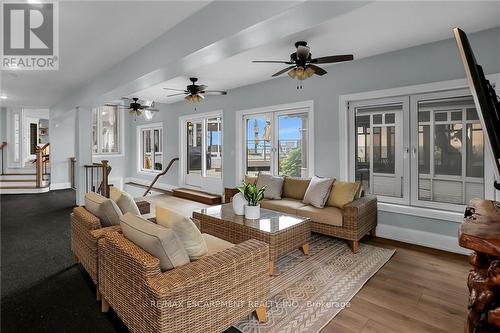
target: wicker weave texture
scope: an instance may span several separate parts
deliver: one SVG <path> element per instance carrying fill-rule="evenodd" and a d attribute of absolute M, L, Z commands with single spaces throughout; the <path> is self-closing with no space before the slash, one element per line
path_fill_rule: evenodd
<path fill-rule="evenodd" d="M 269 258 L 267 244 L 254 240 L 247 241 L 231 248 L 166 272 L 160 272 L 159 261 L 118 233 L 109 233 L 99 240 L 99 289 L 102 295 L 132 332 L 187 332 L 194 333 L 223 331 L 252 312 L 261 304 L 266 302 L 269 296 L 269 280 L 267 265 Z"/>
<path fill-rule="evenodd" d="M 252 239 L 255 239 L 269 244 L 269 256 L 270 260 L 274 260 L 278 257 L 288 253 L 300 247 L 304 244 L 308 242 L 311 236 L 311 230 L 310 219 L 275 233 L 269 233 L 247 226 L 204 214 L 199 212 L 193 212 L 193 218 L 199 221 L 201 232 L 210 234 L 227 241 L 236 244 Z"/>

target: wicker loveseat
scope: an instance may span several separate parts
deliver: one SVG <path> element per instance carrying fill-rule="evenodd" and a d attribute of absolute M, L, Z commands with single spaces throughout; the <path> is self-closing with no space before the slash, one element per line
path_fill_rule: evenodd
<path fill-rule="evenodd" d="M 341 208 L 331 206 L 327 203 L 324 208 L 317 208 L 303 203 L 304 194 L 311 179 L 304 179 L 289 177 L 285 177 L 283 184 L 282 198 L 274 200 L 266 199 L 261 203 L 261 207 L 286 213 L 310 218 L 312 220 L 311 227 L 311 231 L 348 240 L 352 250 L 356 254 L 359 250 L 359 240 L 368 233 L 375 235 L 375 231 L 377 226 L 377 199 L 375 196 L 365 195 L 363 190 L 360 188 L 354 200 Z M 225 194 L 225 201 L 230 202 L 233 195 L 239 191 L 236 189 L 226 189 Z M 246 182 L 255 182 L 255 177 L 250 177 L 246 176 Z"/>
<path fill-rule="evenodd" d="M 250 240 L 168 271 L 160 272 L 160 261 L 117 232 L 112 232 L 104 235 L 99 241 L 99 290 L 102 295 L 102 309 L 104 313 L 111 307 L 132 332 L 173 332 L 221 332 L 238 322 L 253 311 L 257 311 L 258 320 L 265 321 L 265 307 L 261 305 L 267 301 L 269 292 L 269 279 L 267 268 L 269 252 L 267 244 L 254 240 Z"/>

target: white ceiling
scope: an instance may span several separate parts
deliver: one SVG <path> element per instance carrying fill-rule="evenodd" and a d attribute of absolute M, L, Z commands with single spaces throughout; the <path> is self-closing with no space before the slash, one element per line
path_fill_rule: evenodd
<path fill-rule="evenodd" d="M 60 37 L 60 65 L 58 71 L 2 71 L 1 76 L 1 93 L 7 95 L 8 99 L 2 101 L 4 106 L 48 107 L 53 105 L 100 73 L 111 67 L 158 37 L 209 3 L 205 1 L 137 1 L 121 2 L 105 1 L 94 1 L 78 2 L 60 1 L 59 27 Z"/>
<path fill-rule="evenodd" d="M 326 22 L 316 27 L 260 47 L 244 52 L 215 64 L 201 67 L 184 75 L 135 93 L 134 95 L 146 100 L 153 100 L 164 103 L 172 103 L 180 100 L 184 97 L 166 98 L 166 95 L 174 93 L 161 89 L 165 87 L 184 89 L 189 82 L 187 78 L 194 76 L 200 79 L 199 84 L 205 84 L 215 90 L 227 90 L 271 79 L 271 75 L 285 66 L 278 64 L 252 64 L 251 60 L 288 60 L 290 53 L 294 52 L 294 42 L 298 40 L 308 40 L 313 56 L 318 57 L 333 54 L 352 53 L 357 59 L 445 39 L 452 38 L 452 28 L 458 26 L 469 33 L 494 27 L 500 25 L 500 2 L 408 2 L 381 1 L 367 5 Z"/>

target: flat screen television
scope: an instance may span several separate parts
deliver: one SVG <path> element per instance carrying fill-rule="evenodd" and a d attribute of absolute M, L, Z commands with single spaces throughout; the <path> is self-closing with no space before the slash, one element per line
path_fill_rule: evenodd
<path fill-rule="evenodd" d="M 481 66 L 477 64 L 474 54 L 468 41 L 467 36 L 463 31 L 458 28 L 454 28 L 453 30 L 461 58 L 464 64 L 466 76 L 483 130 L 486 134 L 484 137 L 486 149 L 488 149 L 493 160 L 495 177 L 494 186 L 496 190 L 500 190 L 500 103 L 494 88 L 486 78 Z"/>

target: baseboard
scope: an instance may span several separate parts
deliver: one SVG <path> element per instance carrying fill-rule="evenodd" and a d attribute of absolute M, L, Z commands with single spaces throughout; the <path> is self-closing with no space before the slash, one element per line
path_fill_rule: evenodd
<path fill-rule="evenodd" d="M 125 184 L 130 182 L 132 183 L 136 183 L 141 185 L 148 186 L 151 184 L 151 180 L 149 180 L 138 178 L 131 177 L 129 178 L 125 178 L 124 182 Z M 158 182 L 153 186 L 156 188 L 167 191 L 172 191 L 177 188 L 179 188 L 179 186 L 168 184 Z"/>
<path fill-rule="evenodd" d="M 51 191 L 54 190 L 68 189 L 71 188 L 71 183 L 67 182 L 68 183 L 51 183 L 50 185 L 50 189 Z"/>
<path fill-rule="evenodd" d="M 461 254 L 470 254 L 470 251 L 459 246 L 457 237 L 448 236 L 424 231 L 405 228 L 382 224 L 378 224 L 376 233 L 378 237 L 390 239 L 412 244 L 428 247 Z"/>

